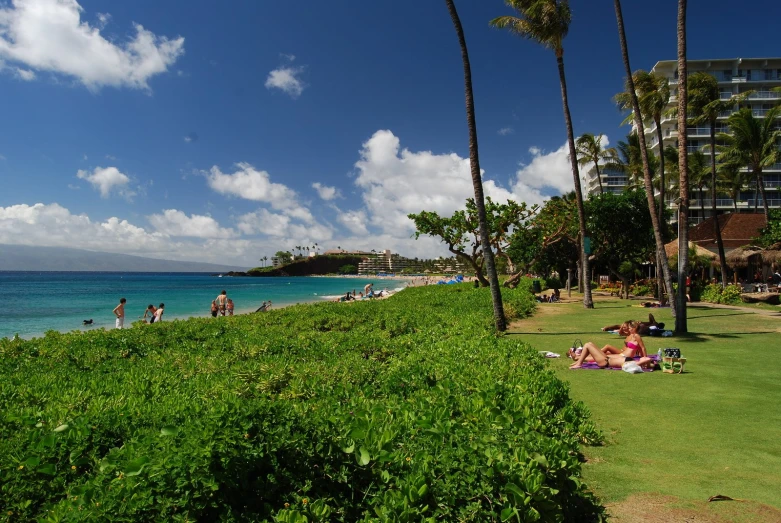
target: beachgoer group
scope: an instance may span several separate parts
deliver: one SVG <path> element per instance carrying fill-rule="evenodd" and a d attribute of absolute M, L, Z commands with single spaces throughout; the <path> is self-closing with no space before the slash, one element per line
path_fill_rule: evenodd
<path fill-rule="evenodd" d="M 624 324 L 628 330 L 623 348 L 618 348 L 610 345 L 606 345 L 600 349 L 592 342 L 586 342 L 579 351 L 573 348 L 569 352 L 568 356 L 575 361 L 569 368 L 574 369 L 581 368 L 584 362 L 594 362 L 600 367 L 622 368 L 627 361 L 633 361 L 643 368 L 652 368 L 658 363 L 648 356 L 644 342 L 638 332 L 638 322 L 630 321 Z"/>

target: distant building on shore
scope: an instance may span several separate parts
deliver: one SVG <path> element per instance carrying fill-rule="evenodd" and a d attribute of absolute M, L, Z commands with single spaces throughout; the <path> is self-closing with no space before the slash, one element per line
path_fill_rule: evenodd
<path fill-rule="evenodd" d="M 422 264 L 418 261 L 403 257 L 398 254 L 394 254 L 389 250 L 378 251 L 370 252 L 359 264 L 358 269 L 359 274 L 389 273 L 412 272 L 422 272 Z"/>

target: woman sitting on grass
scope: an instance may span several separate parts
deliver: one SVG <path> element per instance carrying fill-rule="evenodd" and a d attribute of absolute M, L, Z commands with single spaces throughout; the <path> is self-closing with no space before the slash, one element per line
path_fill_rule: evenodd
<path fill-rule="evenodd" d="M 587 352 L 585 347 L 589 345 L 601 352 L 603 356 L 619 355 L 630 359 L 638 356 L 642 358 L 647 356 L 647 352 L 642 338 L 638 333 L 638 322 L 630 321 L 625 323 L 628 332 L 625 341 L 625 345 L 623 349 L 616 348 L 610 345 L 606 345 L 601 349 L 598 348 L 591 342 L 586 343 L 583 347 L 583 353 L 579 356 L 571 349 L 568 356 L 573 359 L 579 359 L 582 357 L 587 361 L 598 361 L 591 355 L 587 353 L 585 357 L 582 354 Z"/>
<path fill-rule="evenodd" d="M 610 367 L 613 368 L 622 368 L 627 361 L 633 359 L 621 354 L 606 354 L 590 341 L 583 346 L 581 354 L 574 363 L 570 365 L 570 369 L 574 369 L 581 368 L 584 362 L 589 358 L 602 368 Z M 636 362 L 640 367 L 647 368 L 652 368 L 656 363 L 652 358 L 646 357 L 641 357 Z"/>

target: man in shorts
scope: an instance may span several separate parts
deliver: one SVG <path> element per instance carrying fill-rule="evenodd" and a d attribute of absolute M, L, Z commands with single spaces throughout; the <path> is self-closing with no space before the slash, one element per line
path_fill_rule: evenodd
<path fill-rule="evenodd" d="M 217 296 L 216 301 L 221 315 L 224 316 L 226 315 L 227 301 L 227 290 L 222 290 L 221 294 Z"/>
<path fill-rule="evenodd" d="M 115 325 L 117 329 L 123 329 L 124 325 L 125 312 L 124 307 L 125 309 L 126 298 L 121 298 L 118 306 L 114 308 L 113 312 L 116 317 Z"/>

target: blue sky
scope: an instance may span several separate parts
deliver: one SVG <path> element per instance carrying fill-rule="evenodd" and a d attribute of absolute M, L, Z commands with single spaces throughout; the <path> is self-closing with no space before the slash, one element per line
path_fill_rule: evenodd
<path fill-rule="evenodd" d="M 297 245 L 394 250 L 410 256 L 433 256 L 445 253 L 436 240 L 412 240 L 407 213 L 427 209 L 447 214 L 463 205 L 471 190 L 461 62 L 458 43 L 443 0 L 380 2 L 287 2 L 247 0 L 219 4 L 204 1 L 0 0 L 0 97 L 3 109 L 0 130 L 0 243 L 69 246 L 166 258 L 254 265 L 258 257 Z M 472 66 L 481 154 L 487 194 L 535 203 L 573 187 L 563 146 L 566 140 L 554 54 L 539 45 L 488 27 L 488 19 L 511 11 L 500 1 L 456 0 L 465 30 Z M 604 133 L 613 145 L 628 132 L 610 98 L 622 88 L 623 73 L 612 3 L 574 0 L 571 31 L 565 42 L 565 60 L 575 133 Z M 781 20 L 781 3 L 756 3 L 744 31 L 734 26 L 733 1 L 689 2 L 689 58 L 694 59 L 777 55 L 758 19 Z M 676 57 L 676 1 L 657 3 L 653 10 L 625 0 L 624 11 L 633 68 L 650 69 L 656 61 Z"/>

